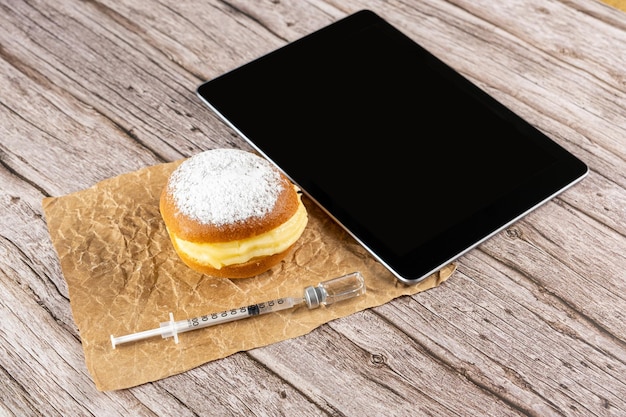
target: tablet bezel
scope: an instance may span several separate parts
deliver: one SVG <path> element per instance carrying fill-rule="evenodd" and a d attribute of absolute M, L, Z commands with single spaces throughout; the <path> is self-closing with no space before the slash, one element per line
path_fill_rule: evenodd
<path fill-rule="evenodd" d="M 362 10 L 198 86 L 196 93 L 204 103 L 260 153 L 277 166 L 309 197 L 395 275 L 399 281 L 409 284 L 416 284 L 583 179 L 588 174 L 588 166 L 509 109 L 374 13 L 368 10 Z M 435 233 L 407 252 L 395 251 L 365 223 L 360 221 L 359 207 L 344 208 L 332 194 L 332 187 L 320 188 L 311 178 L 326 168 L 320 154 L 318 164 L 309 166 L 276 149 L 286 147 L 286 143 L 273 143 L 272 128 L 277 130 L 282 118 L 279 110 L 268 127 L 268 115 L 260 110 L 266 98 L 257 96 L 272 94 L 270 89 L 264 90 L 259 86 L 272 68 L 278 72 L 289 66 L 291 72 L 307 72 L 306 65 L 314 64 L 318 70 L 325 68 L 318 61 L 330 47 L 345 38 L 374 27 L 390 40 L 402 46 L 402 51 L 418 54 L 442 77 L 446 78 L 454 90 L 461 90 L 476 103 L 483 105 L 500 118 L 515 126 L 516 131 L 527 138 L 552 161 L 546 167 L 519 181 L 502 195 L 489 197 L 489 204 L 457 218 L 449 224 L 439 227 Z M 286 77 L 284 82 L 273 80 L 270 88 L 296 89 L 308 82 L 306 77 L 297 78 Z M 293 147 L 292 151 L 313 149 L 313 143 Z M 445 170 L 445 155 L 440 155 L 443 162 L 440 175 L 457 175 Z M 429 201 L 428 204 L 455 204 L 451 201 Z M 308 100 L 306 94 L 302 96 L 288 96 L 296 100 Z M 346 164 L 353 162 L 345 154 Z M 288 106 L 297 106 L 299 102 L 292 102 Z M 343 98 L 337 95 L 327 100 Z M 298 133 L 294 131 L 294 140 L 298 139 Z M 498 154 L 493 158 L 506 158 Z M 324 123 L 317 119 L 310 122 Z M 454 199 L 454 190 L 449 193 Z M 370 82 L 378 82 L 375 77 Z M 328 129 L 336 128 L 329 124 Z"/>

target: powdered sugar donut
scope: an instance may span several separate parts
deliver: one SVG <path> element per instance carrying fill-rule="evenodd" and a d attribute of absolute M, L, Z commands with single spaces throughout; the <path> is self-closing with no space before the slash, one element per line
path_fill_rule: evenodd
<path fill-rule="evenodd" d="M 270 269 L 283 259 L 302 234 L 308 222 L 308 216 L 297 187 L 268 161 L 250 152 L 234 149 L 215 149 L 200 153 L 182 162 L 170 176 L 160 198 L 160 209 L 173 245 L 180 258 L 192 269 L 212 276 L 230 278 L 243 278 L 255 276 Z"/>

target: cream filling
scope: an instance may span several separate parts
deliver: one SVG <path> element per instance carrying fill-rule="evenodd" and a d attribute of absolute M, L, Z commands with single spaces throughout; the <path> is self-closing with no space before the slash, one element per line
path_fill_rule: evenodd
<path fill-rule="evenodd" d="M 296 213 L 285 223 L 272 230 L 254 237 L 230 242 L 208 243 L 197 243 L 184 240 L 174 236 L 177 246 L 188 256 L 200 263 L 209 265 L 216 269 L 220 269 L 225 266 L 247 262 L 254 257 L 267 256 L 279 253 L 287 249 L 298 240 L 307 225 L 308 219 L 304 204 L 300 202 Z"/>

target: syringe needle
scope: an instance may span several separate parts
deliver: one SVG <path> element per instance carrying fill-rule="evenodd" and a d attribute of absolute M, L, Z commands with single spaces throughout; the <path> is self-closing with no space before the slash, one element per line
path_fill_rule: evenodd
<path fill-rule="evenodd" d="M 159 336 L 163 338 L 173 337 L 175 342 L 178 343 L 178 334 L 189 331 L 255 316 L 292 308 L 305 302 L 310 310 L 323 305 L 328 305 L 364 294 L 366 289 L 363 277 L 358 271 L 343 276 L 319 283 L 316 287 L 311 286 L 304 289 L 304 295 L 300 297 L 293 297 L 281 298 L 265 302 L 223 311 L 179 321 L 174 321 L 173 313 L 169 314 L 170 321 L 160 323 L 160 328 L 153 329 L 118 337 L 110 336 L 112 347 L 122 344 Z"/>

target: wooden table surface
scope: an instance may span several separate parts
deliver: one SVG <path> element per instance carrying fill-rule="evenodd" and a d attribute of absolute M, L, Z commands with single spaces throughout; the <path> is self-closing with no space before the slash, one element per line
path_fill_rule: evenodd
<path fill-rule="evenodd" d="M 411 2 L 385 2 L 369 0 L 249 1 L 186 0 L 153 2 L 134 0 L 1 0 L 0 38 L 0 415 L 17 416 L 274 416 L 278 415 L 331 416 L 626 416 L 626 100 L 626 15 L 617 8 L 624 2 L 520 0 L 430 0 Z M 168 378 L 124 390 L 99 392 L 85 366 L 80 334 L 72 318 L 68 289 L 43 216 L 41 199 L 85 189 L 101 180 L 217 147 L 247 147 L 243 140 L 216 118 L 193 93 L 198 84 L 365 7 L 374 10 L 534 124 L 591 166 L 588 178 L 457 260 L 458 270 L 441 286 L 324 324 L 307 335 L 233 355 Z"/>

